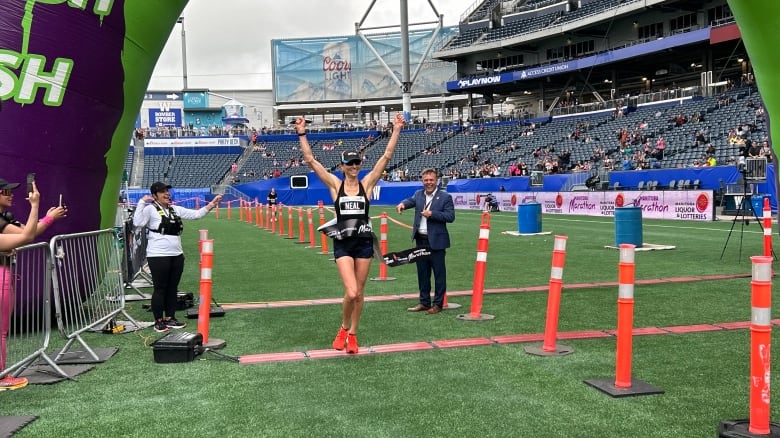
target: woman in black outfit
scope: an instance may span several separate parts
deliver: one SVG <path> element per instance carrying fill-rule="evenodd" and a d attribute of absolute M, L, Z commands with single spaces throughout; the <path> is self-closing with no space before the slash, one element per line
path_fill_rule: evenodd
<path fill-rule="evenodd" d="M 358 343 L 356 335 L 364 301 L 364 290 L 373 254 L 373 237 L 369 216 L 369 197 L 393 155 L 401 130 L 405 123 L 403 116 L 397 113 L 393 127 L 393 131 L 383 154 L 378 160 L 373 169 L 358 181 L 358 177 L 362 163 L 361 155 L 355 151 L 343 151 L 341 157 L 341 169 L 344 175 L 344 181 L 331 173 L 319 162 L 314 158 L 311 148 L 306 138 L 305 118 L 298 118 L 295 125 L 298 134 L 304 161 L 316 174 L 330 192 L 336 211 L 338 232 L 334 236 L 334 254 L 336 263 L 345 291 L 345 295 L 342 304 L 342 317 L 341 326 L 333 343 L 333 348 L 339 350 L 346 348 L 346 353 L 358 353 Z"/>

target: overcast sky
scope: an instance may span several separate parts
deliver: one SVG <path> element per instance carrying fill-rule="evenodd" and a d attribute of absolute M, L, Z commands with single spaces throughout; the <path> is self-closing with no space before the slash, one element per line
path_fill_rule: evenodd
<path fill-rule="evenodd" d="M 183 13 L 186 44 L 188 88 L 229 89 L 271 89 L 271 39 L 355 35 L 355 24 L 364 17 L 372 0 L 292 0 L 270 1 L 246 0 L 191 0 Z M 176 24 L 161 55 L 149 84 L 148 90 L 179 90 L 183 89 L 182 26 Z M 396 0 L 376 0 L 362 27 L 395 26 L 383 32 L 400 32 L 400 2 Z M 457 25 L 460 16 L 479 0 L 430 0 L 438 13 L 444 15 L 444 26 Z M 407 0 L 409 24 L 435 21 L 437 17 L 428 0 Z"/>

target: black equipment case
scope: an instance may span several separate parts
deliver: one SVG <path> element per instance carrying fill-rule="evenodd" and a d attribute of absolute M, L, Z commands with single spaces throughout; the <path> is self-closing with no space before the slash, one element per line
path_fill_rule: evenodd
<path fill-rule="evenodd" d="M 155 363 L 176 363 L 192 361 L 198 355 L 202 352 L 203 336 L 198 333 L 177 332 L 175 333 L 170 333 L 151 344 L 154 356 Z"/>

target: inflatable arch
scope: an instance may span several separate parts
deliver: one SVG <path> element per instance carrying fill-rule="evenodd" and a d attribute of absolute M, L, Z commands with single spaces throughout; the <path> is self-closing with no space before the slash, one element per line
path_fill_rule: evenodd
<path fill-rule="evenodd" d="M 58 234 L 96 230 L 113 226 L 124 161 L 135 120 L 155 64 L 169 35 L 188 0 L 0 0 L 0 155 L 2 159 L 0 178 L 23 183 L 26 172 L 35 172 L 42 195 L 42 210 L 55 205 L 60 195 L 69 209 L 69 219 L 58 223 L 51 231 Z M 780 2 L 773 0 L 729 0 L 755 71 L 755 75 L 769 115 L 774 114 L 780 101 L 780 63 L 774 51 L 780 42 L 774 28 L 780 15 Z M 22 201 L 15 206 L 20 211 L 26 207 Z"/>
<path fill-rule="evenodd" d="M 69 218 L 57 223 L 50 234 L 63 234 L 113 227 L 124 162 L 136 118 L 153 69 L 172 29 L 186 4 L 187 0 L 0 0 L 0 134 L 1 178 L 14 182 L 23 182 L 27 172 L 34 172 L 42 195 L 41 208 L 43 212 L 58 203 L 60 195 L 69 209 Z M 28 210 L 22 189 L 17 189 L 14 209 L 19 217 Z"/>

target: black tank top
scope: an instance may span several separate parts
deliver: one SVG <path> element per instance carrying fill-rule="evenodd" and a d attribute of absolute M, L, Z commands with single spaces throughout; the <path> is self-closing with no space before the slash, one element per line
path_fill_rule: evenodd
<path fill-rule="evenodd" d="M 342 248 L 351 248 L 371 242 L 373 237 L 369 216 L 369 209 L 370 203 L 363 186 L 360 182 L 358 195 L 347 195 L 344 190 L 344 181 L 342 181 L 334 204 L 337 222 L 341 235 L 341 239 L 334 239 L 334 246 Z"/>

